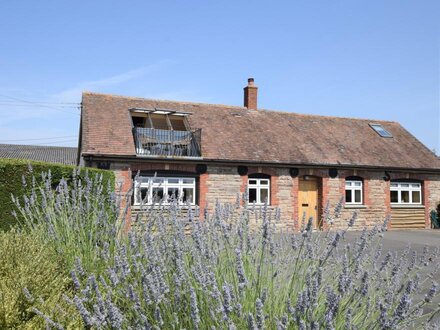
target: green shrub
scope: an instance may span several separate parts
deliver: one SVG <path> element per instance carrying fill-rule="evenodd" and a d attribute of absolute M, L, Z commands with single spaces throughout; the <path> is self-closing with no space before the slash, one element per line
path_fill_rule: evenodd
<path fill-rule="evenodd" d="M 11 199 L 11 195 L 21 198 L 24 195 L 28 194 L 30 187 L 23 185 L 23 177 L 28 177 L 31 173 L 31 166 L 34 173 L 39 174 L 35 177 L 37 186 L 42 182 L 40 172 L 47 172 L 50 170 L 54 187 L 63 178 L 69 180 L 75 167 L 66 165 L 48 163 L 25 160 L 9 159 L 0 159 L 0 230 L 7 230 L 16 224 L 16 219 L 13 215 L 13 211 L 15 210 L 15 206 Z M 81 176 L 87 171 L 92 175 L 102 174 L 104 184 L 110 183 L 114 188 L 114 176 L 113 172 L 103 170 L 87 168 L 88 169 L 81 169 Z"/>
<path fill-rule="evenodd" d="M 113 186 L 105 185 L 101 174 L 81 173 L 80 168 L 72 170 L 70 182 L 63 179 L 58 183 L 53 182 L 51 172 L 41 174 L 42 181 L 40 185 L 35 184 L 35 180 L 29 177 L 29 193 L 21 199 L 15 199 L 21 227 L 25 231 L 45 242 L 59 255 L 63 256 L 69 270 L 73 267 L 77 258 L 81 259 L 85 269 L 99 271 L 101 260 L 97 247 L 102 248 L 106 254 L 111 254 L 114 249 L 116 240 L 123 232 L 124 224 L 125 215 L 119 213 L 120 200 L 114 192 Z"/>
<path fill-rule="evenodd" d="M 60 307 L 67 308 L 71 317 L 75 315 L 62 296 L 71 281 L 62 260 L 42 243 L 30 235 L 17 232 L 13 229 L 7 232 L 0 232 L 0 329 L 29 329 L 44 328 L 44 321 L 41 317 L 37 317 L 33 309 L 56 315 L 58 319 L 63 320 L 64 316 L 60 313 Z"/>

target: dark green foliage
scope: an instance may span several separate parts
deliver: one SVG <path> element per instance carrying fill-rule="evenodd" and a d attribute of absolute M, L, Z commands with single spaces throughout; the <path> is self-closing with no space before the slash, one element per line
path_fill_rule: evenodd
<path fill-rule="evenodd" d="M 50 171 L 55 189 L 59 182 L 63 178 L 69 182 L 69 178 L 72 176 L 73 170 L 77 167 L 67 165 L 39 162 L 35 161 L 11 159 L 0 159 L 0 231 L 9 229 L 18 222 L 12 213 L 17 210 L 12 200 L 11 195 L 22 199 L 24 195 L 29 195 L 30 186 L 23 187 L 23 177 L 28 178 L 28 183 L 32 171 L 37 181 L 37 185 L 43 181 L 41 177 L 40 173 Z M 92 178 L 97 174 L 102 174 L 104 185 L 110 184 L 114 188 L 114 173 L 110 171 L 88 168 L 83 168 L 80 175 L 85 175 L 86 170 Z"/>

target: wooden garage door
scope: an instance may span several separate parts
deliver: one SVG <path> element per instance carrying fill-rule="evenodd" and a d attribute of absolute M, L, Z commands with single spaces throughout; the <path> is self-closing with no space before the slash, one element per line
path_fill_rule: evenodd
<path fill-rule="evenodd" d="M 392 208 L 391 213 L 391 229 L 421 229 L 425 228 L 425 208 L 412 208 L 414 209 L 406 208 Z"/>

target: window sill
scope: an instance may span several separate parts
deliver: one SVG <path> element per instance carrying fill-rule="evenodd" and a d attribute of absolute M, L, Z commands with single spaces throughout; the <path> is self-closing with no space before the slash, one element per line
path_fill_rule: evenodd
<path fill-rule="evenodd" d="M 425 207 L 424 205 L 418 204 L 391 204 L 391 208 L 402 209 L 424 209 Z"/>
<path fill-rule="evenodd" d="M 346 209 L 366 209 L 367 207 L 366 205 L 360 204 L 345 204 L 344 207 Z"/>
<path fill-rule="evenodd" d="M 171 204 L 163 204 L 159 205 L 159 204 L 146 204 L 142 205 L 131 205 L 131 209 L 134 211 L 145 210 L 152 209 L 150 208 L 156 209 L 167 208 L 171 206 Z M 188 206 L 186 205 L 178 205 L 178 208 L 181 209 L 185 210 L 190 209 L 194 209 L 198 208 L 198 205 L 194 205 L 196 204 Z"/>

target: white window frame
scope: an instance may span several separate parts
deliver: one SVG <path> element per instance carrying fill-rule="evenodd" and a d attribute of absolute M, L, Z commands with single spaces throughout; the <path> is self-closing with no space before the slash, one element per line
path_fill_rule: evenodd
<path fill-rule="evenodd" d="M 178 203 L 184 205 L 188 203 L 181 200 L 183 193 L 183 188 L 191 188 L 193 191 L 192 200 L 190 205 L 196 205 L 196 179 L 193 177 L 166 177 L 142 176 L 137 179 L 139 180 L 134 182 L 134 205 L 140 205 L 142 201 L 140 199 L 140 188 L 148 188 L 148 199 L 143 203 L 149 205 L 153 204 L 158 201 L 153 201 L 153 188 L 163 188 L 163 196 L 166 197 L 168 196 L 168 189 L 173 188 L 178 188 L 178 196 L 174 196 L 178 199 Z M 162 204 L 170 204 L 167 199 L 162 202 Z M 177 180 L 177 183 L 172 183 L 168 181 L 174 181 Z M 183 182 L 185 181 L 192 181 L 189 183 Z"/>
<path fill-rule="evenodd" d="M 249 193 L 249 189 L 256 189 L 256 200 L 255 204 L 258 205 L 262 205 L 266 202 L 261 200 L 261 190 L 264 189 L 268 189 L 267 204 L 270 205 L 271 196 L 270 187 L 270 179 L 268 178 L 248 178 L 248 196 L 250 196 Z M 250 184 L 251 180 L 257 182 L 254 184 Z M 252 204 L 254 202 L 248 201 Z"/>
<path fill-rule="evenodd" d="M 349 190 L 351 191 L 352 201 L 347 201 L 347 200 L 344 202 L 348 205 L 363 205 L 363 181 L 358 179 L 347 179 L 349 180 L 345 180 L 345 191 Z M 356 191 L 360 191 L 360 202 L 355 202 L 355 193 Z"/>
<path fill-rule="evenodd" d="M 422 184 L 417 182 L 391 182 L 390 185 L 390 202 L 391 200 L 391 192 L 393 191 L 397 191 L 398 193 L 398 202 L 391 202 L 391 205 L 422 205 Z M 409 203 L 403 202 L 401 197 L 402 191 L 408 191 L 409 195 Z M 420 196 L 420 201 L 418 202 L 413 202 L 413 198 L 412 194 L 414 191 L 419 192 Z"/>

